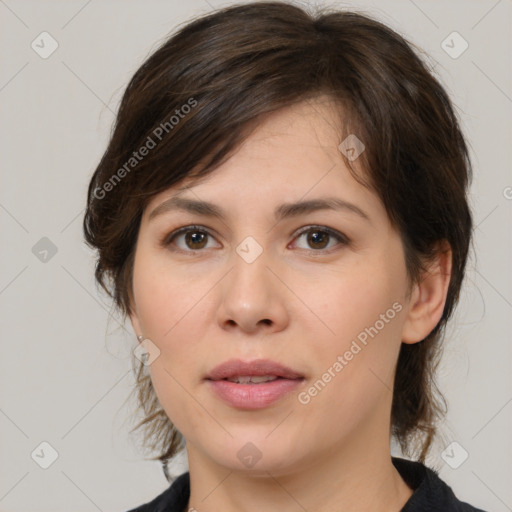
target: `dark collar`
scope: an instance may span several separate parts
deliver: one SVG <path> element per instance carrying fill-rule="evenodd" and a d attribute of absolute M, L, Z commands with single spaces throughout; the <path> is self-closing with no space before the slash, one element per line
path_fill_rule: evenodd
<path fill-rule="evenodd" d="M 445 482 L 441 480 L 436 472 L 421 463 L 393 457 L 392 461 L 395 467 L 409 487 L 413 489 L 413 493 L 400 512 L 445 512 L 449 511 L 458 512 L 485 512 L 477 509 L 466 503 L 459 501 L 454 494 L 452 490 Z"/>

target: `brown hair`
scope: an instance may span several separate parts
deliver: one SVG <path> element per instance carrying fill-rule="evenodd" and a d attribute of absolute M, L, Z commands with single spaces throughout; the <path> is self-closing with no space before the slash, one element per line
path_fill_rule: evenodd
<path fill-rule="evenodd" d="M 433 331 L 420 343 L 402 344 L 396 369 L 391 416 L 392 431 L 405 453 L 416 453 L 423 462 L 436 430 L 436 423 L 447 407 L 432 378 L 439 358 L 444 327 L 458 299 L 471 238 L 472 220 L 466 197 L 471 171 L 468 150 L 451 101 L 411 43 L 380 22 L 357 12 L 324 10 L 311 13 L 285 2 L 256 2 L 225 8 L 186 24 L 147 59 L 134 75 L 124 93 L 110 142 L 90 182 L 83 228 L 87 243 L 98 250 L 95 278 L 123 313 L 129 315 L 134 255 L 142 211 L 151 197 L 189 177 L 206 176 L 227 159 L 265 115 L 301 101 L 324 95 L 335 100 L 344 128 L 340 141 L 352 132 L 366 144 L 358 161 L 366 173 L 354 177 L 376 191 L 402 238 L 410 282 L 417 280 L 429 259 L 436 254 L 438 241 L 448 241 L 452 250 L 452 272 L 442 319 Z M 158 459 L 165 461 L 177 453 L 183 439 L 162 410 L 144 366 L 134 359 L 138 398 L 144 417 L 136 428 L 144 426 L 146 446 L 159 451 Z"/>

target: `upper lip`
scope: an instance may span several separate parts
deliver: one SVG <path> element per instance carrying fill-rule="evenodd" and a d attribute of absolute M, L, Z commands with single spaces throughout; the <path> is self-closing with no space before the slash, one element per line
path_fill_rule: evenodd
<path fill-rule="evenodd" d="M 275 376 L 288 379 L 299 379 L 304 376 L 294 370 L 274 361 L 263 359 L 248 361 L 244 361 L 237 359 L 232 359 L 222 363 L 209 372 L 206 378 L 210 380 L 219 380 L 241 376 Z"/>

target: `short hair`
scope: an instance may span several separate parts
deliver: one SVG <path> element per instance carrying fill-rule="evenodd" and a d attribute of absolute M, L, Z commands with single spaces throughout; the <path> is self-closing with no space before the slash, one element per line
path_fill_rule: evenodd
<path fill-rule="evenodd" d="M 324 9 L 313 12 L 286 2 L 255 2 L 228 7 L 203 16 L 183 26 L 150 55 L 133 76 L 124 93 L 109 144 L 90 181 L 83 227 L 87 244 L 98 250 L 95 278 L 125 316 L 131 312 L 134 254 L 142 213 L 150 198 L 187 178 L 199 178 L 208 175 L 225 162 L 266 116 L 283 108 L 321 96 L 333 99 L 341 122 L 340 141 L 354 133 L 366 146 L 357 161 L 365 173 L 356 172 L 349 159 L 345 160 L 356 180 L 375 191 L 385 206 L 389 219 L 401 236 L 409 280 L 416 283 L 429 260 L 439 252 L 438 242 L 448 241 L 452 252 L 452 269 L 442 319 L 424 340 L 413 344 L 402 343 L 396 367 L 391 414 L 391 431 L 405 454 L 415 454 L 423 462 L 435 435 L 437 422 L 446 412 L 446 404 L 434 381 L 445 326 L 459 298 L 472 232 L 472 218 L 466 197 L 472 172 L 467 145 L 450 98 L 414 45 L 386 25 L 360 12 Z M 184 439 L 162 409 L 143 364 L 133 359 L 139 405 L 145 417 L 135 428 L 144 427 L 144 445 L 158 451 L 157 459 L 165 462 L 175 455 Z M 134 152 L 143 147 L 150 148 L 144 158 L 134 158 Z"/>

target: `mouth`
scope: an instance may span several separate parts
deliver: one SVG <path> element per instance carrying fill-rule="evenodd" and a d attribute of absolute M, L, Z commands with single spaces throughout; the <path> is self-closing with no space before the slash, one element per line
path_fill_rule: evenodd
<path fill-rule="evenodd" d="M 205 379 L 210 385 L 215 394 L 231 407 L 239 409 L 259 409 L 264 408 L 279 400 L 298 388 L 305 379 L 304 375 L 292 369 L 270 360 L 259 360 L 248 362 L 237 360 L 231 360 L 223 363 L 212 370 Z"/>
<path fill-rule="evenodd" d="M 282 379 L 284 377 L 280 377 L 273 375 L 261 376 L 249 375 L 247 376 L 238 376 L 222 379 L 231 382 L 239 384 L 260 384 L 273 381 L 278 379 Z"/>
<path fill-rule="evenodd" d="M 231 359 L 217 366 L 207 375 L 206 379 L 215 381 L 224 380 L 241 384 L 258 384 L 279 379 L 286 379 L 291 380 L 302 379 L 305 377 L 297 371 L 281 364 L 270 360 L 261 359 L 248 362 L 236 359 Z"/>

